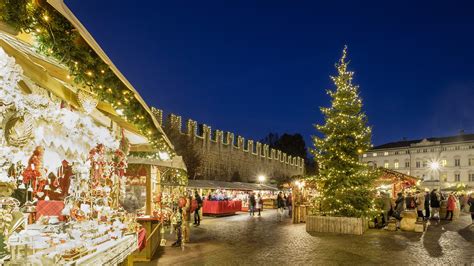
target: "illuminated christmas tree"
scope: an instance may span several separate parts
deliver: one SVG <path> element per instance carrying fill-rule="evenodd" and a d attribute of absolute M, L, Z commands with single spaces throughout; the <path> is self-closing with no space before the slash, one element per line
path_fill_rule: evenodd
<path fill-rule="evenodd" d="M 348 62 L 346 62 L 347 50 L 345 46 L 341 60 L 336 65 L 338 75 L 331 78 L 335 85 L 336 89 L 327 92 L 331 98 L 331 108 L 324 107 L 320 108 L 325 118 L 325 125 L 315 125 L 315 127 L 323 136 L 322 138 L 313 136 L 313 141 L 315 148 L 312 152 L 319 166 L 319 173 L 316 178 L 320 194 L 317 199 L 321 214 L 333 216 L 360 217 L 367 217 L 374 213 L 374 195 L 373 182 L 376 177 L 375 172 L 371 170 L 363 163 L 359 162 L 359 155 L 371 148 L 371 129 L 368 125 L 367 118 L 362 109 L 362 103 L 357 86 L 352 83 L 354 73 L 347 70 Z"/>

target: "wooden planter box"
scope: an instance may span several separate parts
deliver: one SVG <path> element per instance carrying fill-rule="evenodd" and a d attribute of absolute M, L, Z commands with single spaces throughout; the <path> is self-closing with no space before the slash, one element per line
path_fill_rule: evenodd
<path fill-rule="evenodd" d="M 342 217 L 320 216 L 306 216 L 306 232 L 323 232 L 334 233 L 347 234 L 362 235 L 368 228 L 368 224 L 367 220 L 362 218 Z"/>

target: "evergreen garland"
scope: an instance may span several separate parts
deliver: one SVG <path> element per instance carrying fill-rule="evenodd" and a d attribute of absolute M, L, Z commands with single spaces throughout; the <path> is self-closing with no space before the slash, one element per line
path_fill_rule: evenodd
<path fill-rule="evenodd" d="M 312 152 L 314 154 L 319 167 L 319 173 L 315 178 L 321 196 L 317 198 L 317 206 L 321 206 L 319 212 L 324 215 L 352 217 L 370 217 L 377 211 L 374 204 L 374 189 L 373 182 L 377 176 L 376 172 L 371 170 L 367 165 L 359 161 L 360 154 L 371 148 L 371 129 L 367 124 L 367 119 L 362 110 L 362 103 L 358 91 L 358 86 L 352 84 L 353 72 L 348 71 L 346 59 L 347 53 L 347 48 L 345 46 L 342 57 L 336 67 L 339 75 L 331 78 L 337 89 L 326 92 L 330 95 L 332 106 L 328 108 L 322 107 L 321 111 L 325 118 L 325 124 L 314 126 L 318 131 L 323 134 L 322 138 L 314 136 L 313 140 L 315 148 Z"/>
<path fill-rule="evenodd" d="M 44 0 L 0 0 L 0 19 L 8 24 L 16 30 L 33 34 L 38 42 L 38 51 L 44 55 L 53 57 L 68 68 L 75 83 L 84 85 L 97 95 L 101 101 L 110 103 L 121 117 L 135 125 L 148 139 L 153 146 L 174 156 L 174 151 L 168 146 L 161 133 L 154 124 L 151 116 L 141 104 L 132 91 L 121 81 L 84 40 L 70 22 Z"/>

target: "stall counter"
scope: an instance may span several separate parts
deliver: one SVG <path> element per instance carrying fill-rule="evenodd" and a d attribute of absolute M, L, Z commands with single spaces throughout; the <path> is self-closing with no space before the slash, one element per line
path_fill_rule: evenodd
<path fill-rule="evenodd" d="M 204 215 L 230 215 L 234 214 L 242 209 L 242 202 L 238 200 L 234 201 L 230 201 L 226 200 L 220 201 L 205 200 L 203 203 L 203 207 L 202 211 Z"/>

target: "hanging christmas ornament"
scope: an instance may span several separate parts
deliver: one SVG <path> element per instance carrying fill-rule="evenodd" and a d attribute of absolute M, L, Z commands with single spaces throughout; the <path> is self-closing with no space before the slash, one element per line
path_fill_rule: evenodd
<path fill-rule="evenodd" d="M 17 187 L 20 189 L 25 189 L 26 188 L 24 183 L 22 183 Z"/>
<path fill-rule="evenodd" d="M 24 116 L 19 116 L 14 112 L 8 113 L 4 121 L 4 133 L 5 139 L 9 145 L 17 147 L 23 147 L 31 141 L 33 136 L 33 127 L 34 123 L 32 116 L 26 113 Z"/>
<path fill-rule="evenodd" d="M 33 192 L 33 189 L 30 185 L 27 190 L 29 192 Z"/>
<path fill-rule="evenodd" d="M 98 101 L 96 97 L 90 92 L 83 90 L 79 89 L 77 93 L 77 97 L 80 104 L 86 114 L 90 114 L 96 107 L 98 103 Z"/>
<path fill-rule="evenodd" d="M 50 199 L 48 195 L 47 195 L 44 200 L 47 201 L 51 200 Z"/>

